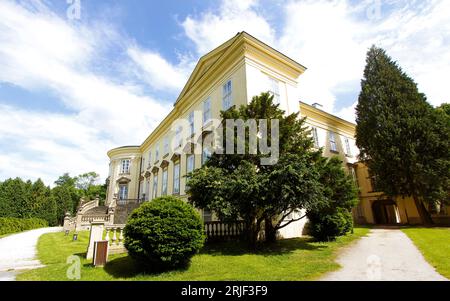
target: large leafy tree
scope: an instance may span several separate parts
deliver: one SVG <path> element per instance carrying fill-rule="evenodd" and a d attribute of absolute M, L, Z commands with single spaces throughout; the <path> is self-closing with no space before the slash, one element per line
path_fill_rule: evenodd
<path fill-rule="evenodd" d="M 423 223 L 433 223 L 423 203 L 432 202 L 444 197 L 444 192 L 448 191 L 450 167 L 449 140 L 449 126 L 442 114 L 438 114 L 426 100 L 425 95 L 419 92 L 416 84 L 386 53 L 383 49 L 373 46 L 368 52 L 366 65 L 357 107 L 357 125 L 356 132 L 357 144 L 360 150 L 360 156 L 367 164 L 371 174 L 377 178 L 378 187 L 389 196 L 409 196 L 413 198 Z"/>
<path fill-rule="evenodd" d="M 279 121 L 279 158 L 276 164 L 270 165 L 261 165 L 261 158 L 268 156 L 259 150 L 256 154 L 249 154 L 250 131 L 246 131 L 245 154 L 238 154 L 236 150 L 234 154 L 213 154 L 203 167 L 194 171 L 189 177 L 188 185 L 189 200 L 196 207 L 210 210 L 216 213 L 221 220 L 235 220 L 239 218 L 245 220 L 249 244 L 255 246 L 259 234 L 264 227 L 267 241 L 275 240 L 276 231 L 306 216 L 291 215 L 301 209 L 309 210 L 320 206 L 322 201 L 322 187 L 319 181 L 319 174 L 315 165 L 321 156 L 320 152 L 312 150 L 313 143 L 304 124 L 304 119 L 299 119 L 297 114 L 285 115 L 278 105 L 273 104 L 273 96 L 267 93 L 253 98 L 249 105 L 231 109 L 221 113 L 224 126 L 227 120 L 256 120 L 259 126 L 261 120 L 267 120 L 269 127 L 267 132 L 271 134 L 270 121 L 275 119 Z M 238 138 L 235 131 L 234 139 Z"/>

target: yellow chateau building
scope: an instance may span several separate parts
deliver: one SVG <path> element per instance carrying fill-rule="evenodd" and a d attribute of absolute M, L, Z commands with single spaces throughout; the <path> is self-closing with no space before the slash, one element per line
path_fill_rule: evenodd
<path fill-rule="evenodd" d="M 356 223 L 416 223 L 420 221 L 414 203 L 403 199 L 389 200 L 384 198 L 381 192 L 377 192 L 364 165 L 357 162 L 358 150 L 355 144 L 355 125 L 325 112 L 318 107 L 299 102 L 298 90 L 300 76 L 306 71 L 305 67 L 248 34 L 242 32 L 201 58 L 175 103 L 173 109 L 141 145 L 119 147 L 109 151 L 110 165 L 106 206 L 112 208 L 131 204 L 165 195 L 173 195 L 185 197 L 186 183 L 185 175 L 194 169 L 200 167 L 210 154 L 207 136 L 211 134 L 212 120 L 220 118 L 220 112 L 234 105 L 239 106 L 247 103 L 256 95 L 269 91 L 287 114 L 300 111 L 300 115 L 306 118 L 307 125 L 311 126 L 316 148 L 323 148 L 325 156 L 340 156 L 348 172 L 353 175 L 360 189 L 360 205 L 353 211 Z M 304 220 L 283 230 L 282 236 L 287 237 L 299 236 L 304 224 Z M 202 212 L 205 222 L 214 219 L 210 212 Z M 188 139 L 198 144 L 201 150 L 188 154 L 194 147 Z M 178 120 L 183 120 L 185 126 L 174 126 Z"/>

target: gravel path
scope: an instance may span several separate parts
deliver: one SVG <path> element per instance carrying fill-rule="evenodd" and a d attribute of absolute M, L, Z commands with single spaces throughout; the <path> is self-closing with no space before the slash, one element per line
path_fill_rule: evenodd
<path fill-rule="evenodd" d="M 395 229 L 372 229 L 368 236 L 361 238 L 359 241 L 345 249 L 338 258 L 337 262 L 343 267 L 339 270 L 328 274 L 320 280 L 329 281 L 419 281 L 443 281 L 448 280 L 437 272 L 430 264 L 426 262 L 423 256 L 410 239 L 401 230 Z"/>
<path fill-rule="evenodd" d="M 62 231 L 62 227 L 56 227 L 52 228 L 44 228 L 33 230 L 11 235 L 4 238 L 0 239 L 0 281 L 10 281 L 15 280 L 15 276 L 20 270 L 36 268 L 41 266 L 40 262 L 35 259 L 36 255 L 36 247 L 38 239 L 41 235 L 46 233 Z"/>

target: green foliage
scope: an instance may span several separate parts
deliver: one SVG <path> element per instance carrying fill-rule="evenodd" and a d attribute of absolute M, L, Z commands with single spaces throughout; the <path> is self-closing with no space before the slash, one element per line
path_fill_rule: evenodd
<path fill-rule="evenodd" d="M 304 119 L 299 119 L 297 114 L 285 115 L 283 110 L 273 103 L 273 97 L 267 92 L 253 98 L 249 105 L 231 109 L 221 113 L 225 129 L 225 120 L 229 119 L 246 121 L 250 119 L 257 121 L 259 125 L 261 119 L 267 120 L 269 127 L 272 120 L 279 120 L 279 158 L 275 165 L 261 165 L 261 159 L 268 156 L 259 150 L 256 154 L 249 154 L 250 131 L 246 131 L 245 154 L 220 154 L 214 153 L 203 167 L 194 171 L 189 177 L 188 187 L 189 201 L 196 207 L 210 210 L 215 212 L 221 220 L 235 220 L 240 218 L 245 221 L 249 244 L 255 246 L 258 234 L 264 224 L 266 231 L 266 240 L 274 240 L 276 231 L 296 220 L 291 220 L 287 223 L 281 223 L 289 214 L 300 209 L 307 209 L 319 206 L 322 200 L 321 193 L 322 187 L 318 180 L 319 176 L 315 164 L 321 156 L 320 151 L 312 151 L 313 142 L 304 124 Z M 237 130 L 235 129 L 235 141 L 237 138 Z M 267 132 L 271 133 L 270 126 Z"/>
<path fill-rule="evenodd" d="M 308 210 L 307 214 L 310 224 L 310 234 L 319 241 L 328 241 L 333 240 L 337 237 L 345 234 L 353 229 L 353 219 L 351 213 L 352 208 L 356 206 L 358 202 L 358 195 L 356 187 L 351 176 L 346 175 L 342 166 L 342 161 L 336 157 L 328 159 L 323 158 L 320 163 L 320 181 L 323 186 L 323 194 L 324 202 L 323 206 L 314 208 Z"/>
<path fill-rule="evenodd" d="M 450 187 L 450 123 L 448 118 L 430 105 L 426 100 L 425 94 L 419 93 L 416 83 L 381 49 L 374 46 L 369 50 L 357 108 L 357 126 L 356 131 L 357 145 L 360 150 L 360 156 L 367 164 L 371 173 L 376 176 L 379 188 L 389 196 L 413 196 L 420 215 L 424 222 L 432 222 L 422 202 L 434 202 L 447 198 Z"/>
<path fill-rule="evenodd" d="M 337 208 L 337 209 L 327 213 L 321 214 L 308 215 L 310 224 L 309 227 L 310 235 L 314 237 L 317 241 L 330 241 L 335 240 L 338 236 L 342 236 L 344 235 L 353 229 L 353 219 L 351 213 L 347 210 L 343 208 Z"/>
<path fill-rule="evenodd" d="M 8 179 L 0 185 L 0 217 L 5 217 L 20 218 L 24 219 L 29 218 L 38 218 L 46 220 L 49 225 L 53 226 L 57 224 L 56 209 L 56 205 L 55 201 L 51 196 L 51 192 L 50 188 L 45 186 L 43 182 L 39 179 L 33 183 L 30 181 L 24 182 L 19 178 L 14 179 Z"/>
<path fill-rule="evenodd" d="M 106 185 L 94 185 L 94 180 L 99 176 L 92 172 L 76 177 L 72 177 L 67 173 L 59 177 L 55 182 L 56 186 L 52 189 L 48 187 L 39 179 L 33 183 L 29 181 L 24 182 L 21 178 L 8 179 L 0 183 L 0 217 L 29 218 L 40 218 L 46 220 L 51 227 L 63 223 L 66 212 L 72 213 L 76 212 L 81 197 L 92 199 L 98 196 L 103 200 L 106 196 Z M 83 188 L 78 190 L 77 186 Z"/>
<path fill-rule="evenodd" d="M 39 228 L 48 227 L 48 223 L 45 219 L 33 218 L 26 219 L 20 218 L 13 218 L 9 217 L 9 218 L 0 217 L 0 235 L 15 233 Z"/>
<path fill-rule="evenodd" d="M 130 256 L 140 261 L 152 269 L 167 269 L 183 267 L 188 264 L 192 256 L 198 252 L 203 245 L 205 239 L 203 225 L 200 216 L 192 206 L 175 197 L 169 196 L 154 199 L 153 201 L 145 203 L 131 214 L 124 230 L 125 242 L 125 246 L 129 252 Z"/>

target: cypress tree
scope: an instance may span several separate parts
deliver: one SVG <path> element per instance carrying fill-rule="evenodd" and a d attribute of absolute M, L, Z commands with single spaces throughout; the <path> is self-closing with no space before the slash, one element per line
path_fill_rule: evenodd
<path fill-rule="evenodd" d="M 371 174 L 377 178 L 377 186 L 387 195 L 392 197 L 397 196 L 412 197 L 418 210 L 421 219 L 424 224 L 433 223 L 430 216 L 423 203 L 434 202 L 445 197 L 445 191 L 449 192 L 449 172 L 450 168 L 449 145 L 449 127 L 442 114 L 436 114 L 436 110 L 428 103 L 424 94 L 419 92 L 416 83 L 386 53 L 383 49 L 373 46 L 368 52 L 359 100 L 356 110 L 357 114 L 356 141 L 360 151 L 360 158 L 366 162 Z"/>

